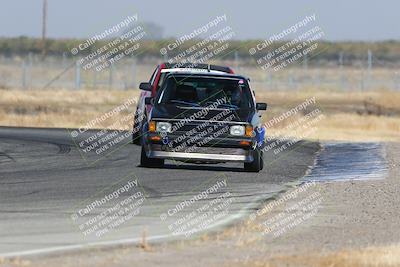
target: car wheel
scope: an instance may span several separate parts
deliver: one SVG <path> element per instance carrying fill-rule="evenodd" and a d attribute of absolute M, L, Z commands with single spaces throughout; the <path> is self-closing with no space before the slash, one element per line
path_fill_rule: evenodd
<path fill-rule="evenodd" d="M 152 168 L 163 167 L 164 165 L 164 159 L 155 159 L 147 157 L 144 147 L 142 146 L 141 150 L 141 154 L 140 165 L 144 167 L 148 167 Z"/>
<path fill-rule="evenodd" d="M 261 164 L 264 164 L 260 162 L 262 162 L 262 158 L 261 151 L 258 149 L 257 148 L 254 152 L 254 158 L 253 162 L 248 163 L 244 163 L 244 168 L 246 171 L 253 172 L 259 172 L 262 168 Z"/>
<path fill-rule="evenodd" d="M 134 120 L 132 132 L 132 142 L 133 144 L 140 145 L 141 141 L 140 135 L 141 129 L 141 122 L 138 121 L 138 111 L 136 110 L 134 118 Z M 134 130 L 137 129 L 136 131 Z"/>

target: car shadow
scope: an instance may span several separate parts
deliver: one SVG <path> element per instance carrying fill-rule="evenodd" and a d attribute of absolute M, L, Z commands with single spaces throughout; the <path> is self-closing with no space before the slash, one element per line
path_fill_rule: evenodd
<path fill-rule="evenodd" d="M 161 169 L 182 170 L 196 170 L 209 171 L 230 172 L 246 172 L 243 168 L 237 167 L 214 166 L 212 166 L 203 164 L 199 165 L 183 164 L 182 165 L 170 164 L 165 164 L 164 167 L 160 168 L 154 168 L 157 169 Z M 143 168 L 147 168 L 142 166 L 138 165 L 138 167 Z"/>

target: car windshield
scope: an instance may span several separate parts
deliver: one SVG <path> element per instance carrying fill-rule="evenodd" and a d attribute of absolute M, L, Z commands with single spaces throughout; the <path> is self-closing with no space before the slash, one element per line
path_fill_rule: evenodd
<path fill-rule="evenodd" d="M 191 77 L 173 76 L 168 78 L 163 89 L 160 93 L 157 102 L 160 104 L 176 104 L 195 107 L 212 105 L 217 108 L 240 109 L 247 109 L 252 108 L 252 99 L 249 87 L 246 81 L 242 79 L 221 78 L 215 77 Z"/>

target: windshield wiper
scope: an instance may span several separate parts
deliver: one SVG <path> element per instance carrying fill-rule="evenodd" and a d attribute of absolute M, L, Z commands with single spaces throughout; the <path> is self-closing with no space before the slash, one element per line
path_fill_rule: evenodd
<path fill-rule="evenodd" d="M 221 103 L 216 107 L 221 107 L 230 108 L 237 109 L 240 108 L 236 105 L 228 103 Z M 209 101 L 204 104 L 208 105 L 211 105 L 217 103 L 214 101 Z"/>
<path fill-rule="evenodd" d="M 227 103 L 222 103 L 218 106 L 226 107 L 236 109 L 240 108 L 236 105 Z"/>
<path fill-rule="evenodd" d="M 189 102 L 178 100 L 170 100 L 169 103 L 175 103 L 187 105 L 198 107 L 201 105 L 198 104 L 193 102 Z"/>

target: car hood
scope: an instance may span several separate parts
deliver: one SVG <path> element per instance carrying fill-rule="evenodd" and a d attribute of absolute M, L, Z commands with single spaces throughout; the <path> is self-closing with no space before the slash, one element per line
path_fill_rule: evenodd
<path fill-rule="evenodd" d="M 214 119 L 223 120 L 229 118 L 230 121 L 239 122 L 245 122 L 250 123 L 252 118 L 254 115 L 254 111 L 249 109 L 209 109 L 197 107 L 191 107 L 181 106 L 166 104 L 160 104 L 153 107 L 151 114 L 151 118 L 168 119 L 186 119 L 190 118 L 192 120 L 216 120 Z"/>

